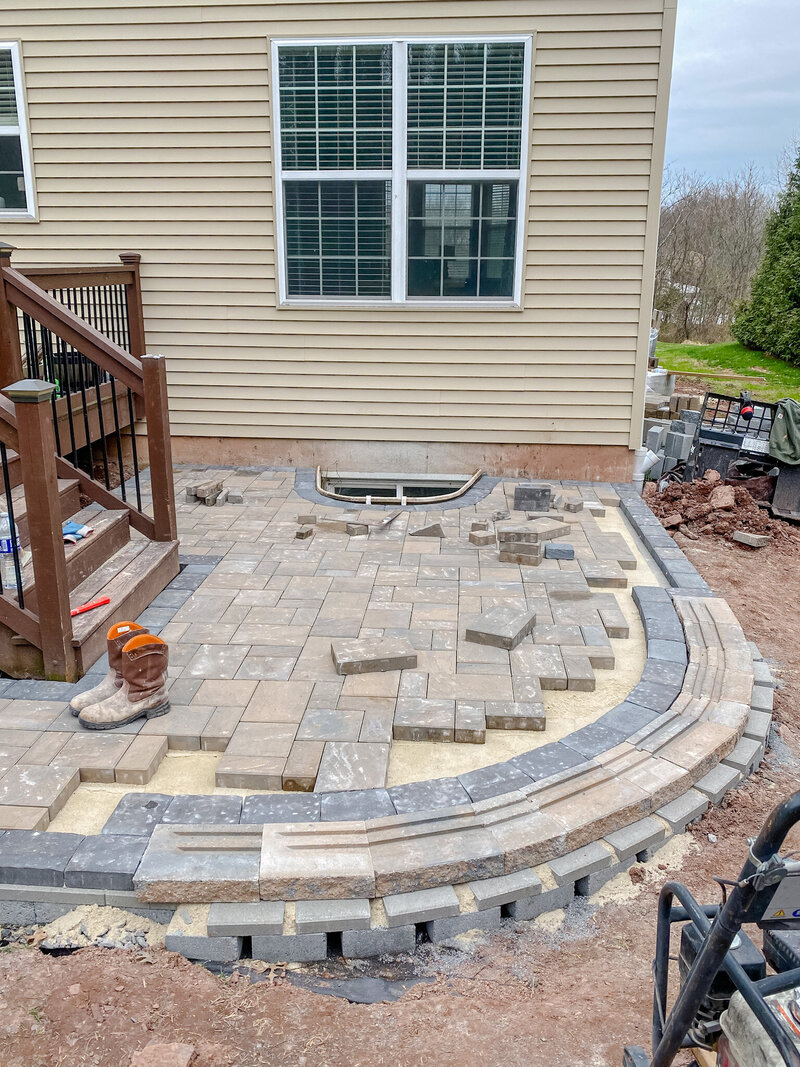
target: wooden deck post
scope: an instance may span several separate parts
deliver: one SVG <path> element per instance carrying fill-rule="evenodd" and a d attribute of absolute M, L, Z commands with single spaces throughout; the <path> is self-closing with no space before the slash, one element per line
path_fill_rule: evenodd
<path fill-rule="evenodd" d="M 8 300 L 5 289 L 5 280 L 3 276 L 3 268 L 9 266 L 14 246 L 0 242 L 0 388 L 24 378 L 17 311 L 16 307 Z"/>
<path fill-rule="evenodd" d="M 142 366 L 148 446 L 156 541 L 171 541 L 177 539 L 177 531 L 166 373 L 166 359 L 160 355 L 143 355 Z"/>
<path fill-rule="evenodd" d="M 141 254 L 134 252 L 124 252 L 119 254 L 120 261 L 133 272 L 133 281 L 126 284 L 126 303 L 128 319 L 130 352 L 134 356 L 141 358 L 146 352 L 146 345 L 142 298 L 140 263 L 141 263 Z M 141 419 L 145 417 L 145 407 L 142 397 L 134 393 L 133 402 L 136 419 Z"/>
<path fill-rule="evenodd" d="M 4 389 L 5 395 L 14 403 L 28 519 L 30 542 L 37 593 L 37 604 L 46 678 L 74 681 L 79 677 L 76 654 L 72 644 L 72 626 L 56 468 L 55 440 L 50 402 L 55 385 L 36 379 L 18 381 Z"/>
<path fill-rule="evenodd" d="M 131 355 L 138 357 L 144 356 L 146 349 L 140 269 L 141 254 L 133 252 L 125 252 L 118 255 L 121 262 L 133 271 L 134 279 L 132 283 L 126 286 L 127 292 L 127 302 L 129 325 L 130 349 Z"/>

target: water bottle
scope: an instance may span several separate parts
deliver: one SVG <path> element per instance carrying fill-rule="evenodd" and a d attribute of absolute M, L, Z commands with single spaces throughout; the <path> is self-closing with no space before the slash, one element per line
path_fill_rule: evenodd
<path fill-rule="evenodd" d="M 4 590 L 14 590 L 16 586 L 16 574 L 14 564 L 14 540 L 19 554 L 20 544 L 18 533 L 12 531 L 8 513 L 0 513 L 0 574 Z"/>

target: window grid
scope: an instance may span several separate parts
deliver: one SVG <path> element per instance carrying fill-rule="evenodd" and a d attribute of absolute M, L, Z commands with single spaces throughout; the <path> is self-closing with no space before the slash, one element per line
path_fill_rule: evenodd
<path fill-rule="evenodd" d="M 303 48 L 281 49 L 279 71 L 282 152 L 286 169 L 332 170 L 391 167 L 392 143 L 391 100 L 391 58 L 387 46 L 359 46 L 355 45 L 315 46 Z"/>
<path fill-rule="evenodd" d="M 430 276 L 432 264 L 438 263 L 439 297 L 452 296 L 460 280 L 464 296 L 495 297 L 497 293 L 491 291 L 499 277 L 501 285 L 507 285 L 506 272 L 509 266 L 513 272 L 513 244 L 510 251 L 507 246 L 509 224 L 516 223 L 516 183 L 426 183 L 413 183 L 415 195 L 409 196 L 409 294 L 414 297 L 418 278 L 426 273 Z M 421 234 L 412 240 L 412 232 L 415 223 L 421 223 Z M 421 194 L 421 215 L 414 214 L 415 202 Z M 502 243 L 498 253 L 496 238 L 499 233 Z M 499 212 L 495 214 L 495 201 L 499 197 Z M 500 225 L 505 223 L 506 235 L 501 234 Z M 437 234 L 436 246 L 428 238 Z M 450 283 L 448 287 L 448 268 L 450 272 Z"/>
<path fill-rule="evenodd" d="M 408 45 L 409 135 L 409 167 L 432 167 L 460 169 L 466 166 L 488 169 L 500 167 L 519 167 L 521 146 L 524 48 L 522 44 L 412 44 Z"/>
<path fill-rule="evenodd" d="M 279 193 L 277 198 L 279 302 L 326 303 L 332 293 L 297 294 L 288 283 L 288 252 L 284 216 L 284 185 L 291 181 L 385 180 L 392 219 L 383 244 L 389 253 L 390 288 L 376 297 L 362 290 L 349 299 L 350 304 L 364 303 L 389 304 L 488 306 L 520 305 L 524 227 L 524 194 L 526 189 L 531 38 L 511 35 L 470 41 L 436 38 L 424 41 L 382 39 L 301 41 L 272 42 L 276 143 L 283 146 L 278 72 L 280 49 L 381 45 L 393 56 L 391 69 L 393 129 L 392 168 L 336 170 L 290 169 L 283 164 L 281 151 L 277 152 L 276 171 Z M 456 45 L 481 48 L 481 96 L 478 132 L 481 138 L 481 155 L 486 153 L 485 133 L 492 121 L 485 87 L 503 85 L 514 97 L 513 104 L 519 119 L 513 130 L 513 165 L 504 157 L 502 166 L 413 167 L 407 144 L 406 106 L 411 109 L 409 78 L 409 54 L 411 46 L 418 45 Z M 411 261 L 408 244 L 411 189 L 418 182 L 477 185 L 480 198 L 482 186 L 505 189 L 505 195 L 513 200 L 513 209 L 496 226 L 478 216 L 475 239 L 481 241 L 474 265 L 477 279 L 474 295 L 444 293 L 443 280 L 431 296 L 412 293 L 407 274 Z M 495 73 L 488 68 L 489 44 L 505 49 L 505 61 L 501 52 Z M 500 248 L 500 254 L 484 255 L 487 229 L 493 233 L 493 248 Z M 348 306 L 348 297 L 335 300 L 336 306 Z M 317 242 L 323 243 L 321 218 Z M 352 258 L 362 260 L 356 248 Z"/>
<path fill-rule="evenodd" d="M 389 296 L 390 195 L 388 182 L 342 182 L 332 181 L 300 182 L 286 181 L 287 282 L 289 290 L 295 295 L 348 296 Z M 313 213 L 303 211 L 303 201 L 307 207 L 313 207 Z"/>

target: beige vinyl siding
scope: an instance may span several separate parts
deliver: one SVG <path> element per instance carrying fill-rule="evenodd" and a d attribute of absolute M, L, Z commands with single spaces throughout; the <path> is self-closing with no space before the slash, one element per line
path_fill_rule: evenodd
<path fill-rule="evenodd" d="M 19 265 L 113 262 L 121 250 L 141 251 L 148 349 L 168 355 L 173 432 L 179 435 L 324 440 L 624 445 L 638 444 L 652 281 L 652 228 L 663 146 L 667 89 L 674 2 L 666 0 L 462 0 L 262 3 L 136 0 L 121 5 L 102 0 L 12 0 L 4 10 L 4 36 L 22 41 L 40 222 L 0 225 L 2 238 L 18 246 Z M 386 308 L 277 308 L 268 38 L 502 33 L 534 35 L 527 227 L 522 310 Z"/>

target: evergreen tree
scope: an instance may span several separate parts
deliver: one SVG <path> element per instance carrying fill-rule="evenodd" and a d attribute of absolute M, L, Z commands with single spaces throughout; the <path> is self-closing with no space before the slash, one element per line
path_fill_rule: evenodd
<path fill-rule="evenodd" d="M 731 330 L 737 340 L 748 348 L 762 350 L 796 364 L 800 364 L 800 156 L 798 156 L 776 208 L 768 218 L 765 234 L 765 254 L 753 281 L 750 299 L 739 308 Z"/>

